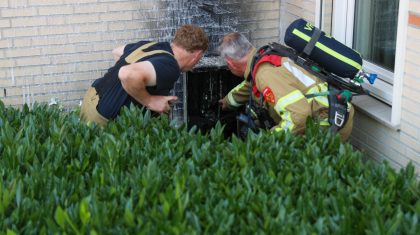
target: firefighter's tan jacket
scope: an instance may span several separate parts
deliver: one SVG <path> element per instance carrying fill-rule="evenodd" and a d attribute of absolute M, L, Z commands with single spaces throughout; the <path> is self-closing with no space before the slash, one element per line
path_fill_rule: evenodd
<path fill-rule="evenodd" d="M 263 102 L 251 91 L 250 86 L 253 86 L 246 79 L 240 84 L 229 92 L 227 96 L 223 100 L 229 108 L 235 108 L 245 104 L 248 102 L 249 95 L 252 95 L 254 104 L 262 106 L 267 109 L 276 124 L 272 129 L 273 131 L 286 130 L 301 134 L 305 132 L 306 118 L 311 116 L 320 121 L 322 125 L 329 126 L 328 119 L 328 109 L 329 105 L 327 96 L 318 96 L 307 99 L 304 95 L 322 92 L 326 92 L 329 89 L 327 84 L 297 65 L 290 58 L 282 57 L 281 66 L 277 67 L 268 62 L 264 62 L 258 68 L 254 78 L 257 89 L 262 97 Z M 348 121 L 340 131 L 341 139 L 346 141 L 351 131 L 354 111 L 349 102 L 351 110 Z M 252 56 L 251 55 L 245 71 L 244 78 L 247 78 L 251 71 Z M 255 48 L 253 55 L 257 52 Z"/>

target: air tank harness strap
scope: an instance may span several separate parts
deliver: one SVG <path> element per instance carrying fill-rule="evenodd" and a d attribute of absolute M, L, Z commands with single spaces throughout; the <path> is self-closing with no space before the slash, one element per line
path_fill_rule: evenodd
<path fill-rule="evenodd" d="M 237 118 L 238 122 L 238 132 L 237 130 L 239 136 L 243 135 L 244 130 L 250 129 L 255 132 L 257 132 L 258 128 L 269 129 L 274 126 L 274 122 L 267 112 L 267 110 L 262 107 L 263 105 L 264 99 L 258 90 L 254 78 L 259 65 L 265 62 L 268 62 L 276 66 L 281 66 L 281 56 L 273 54 L 275 55 L 270 54 L 271 50 L 268 45 L 260 48 L 253 58 L 251 65 L 251 70 L 246 80 L 251 84 L 250 89 L 250 94 L 254 94 L 257 99 L 259 99 L 259 105 L 255 105 L 253 100 L 252 95 L 249 95 L 247 104 L 245 109 L 245 113 L 240 114 Z"/>
<path fill-rule="evenodd" d="M 314 48 L 321 35 L 322 31 L 319 29 L 314 27 L 313 33 L 309 42 L 308 43 L 305 47 L 303 51 L 303 53 L 309 56 Z"/>
<path fill-rule="evenodd" d="M 343 128 L 348 119 L 349 113 L 348 106 L 348 102 L 351 101 L 352 95 L 351 91 L 345 90 L 339 90 L 332 86 L 329 86 L 329 91 L 325 92 L 314 93 L 305 95 L 306 99 L 312 98 L 318 96 L 328 96 L 329 106 L 329 113 L 328 120 L 330 124 L 330 128 L 334 133 L 338 132 L 342 128 Z"/>
<path fill-rule="evenodd" d="M 254 79 L 256 75 L 256 73 L 259 67 L 262 63 L 268 62 L 274 66 L 278 67 L 281 66 L 281 61 L 282 57 L 276 54 L 271 54 L 271 49 L 268 45 L 264 47 L 260 48 L 254 57 L 251 66 L 251 70 L 247 80 L 251 82 L 252 86 L 252 93 L 258 98 L 260 98 L 260 94 L 261 95 L 256 86 L 256 83 Z"/>

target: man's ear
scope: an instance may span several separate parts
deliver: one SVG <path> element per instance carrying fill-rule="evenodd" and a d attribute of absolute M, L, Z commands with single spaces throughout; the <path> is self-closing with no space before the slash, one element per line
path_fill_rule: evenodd
<path fill-rule="evenodd" d="M 202 55 L 203 57 L 203 51 L 199 50 L 197 50 L 193 52 L 194 56 L 194 59 L 198 60 L 201 59 Z"/>
<path fill-rule="evenodd" d="M 227 57 L 226 58 L 225 60 L 229 67 L 233 68 L 237 67 L 234 65 L 236 65 L 231 58 Z"/>

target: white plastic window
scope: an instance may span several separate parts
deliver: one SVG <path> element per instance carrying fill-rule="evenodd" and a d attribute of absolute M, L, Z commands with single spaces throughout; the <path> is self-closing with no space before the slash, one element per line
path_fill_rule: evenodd
<path fill-rule="evenodd" d="M 336 39 L 358 51 L 364 59 L 363 64 L 363 69 L 368 72 L 377 74 L 378 78 L 374 85 L 364 84 L 365 88 L 371 92 L 372 96 L 378 99 L 392 107 L 392 117 L 389 118 L 392 125 L 398 125 L 400 121 L 401 95 L 402 79 L 404 71 L 404 64 L 408 11 L 408 1 L 390 0 L 317 0 L 316 24 L 323 30 L 331 34 Z"/>

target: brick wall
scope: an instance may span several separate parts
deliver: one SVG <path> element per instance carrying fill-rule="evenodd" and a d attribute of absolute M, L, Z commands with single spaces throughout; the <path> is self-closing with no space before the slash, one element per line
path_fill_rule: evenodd
<path fill-rule="evenodd" d="M 65 106 L 73 107 L 78 104 L 87 88 L 94 79 L 101 77 L 112 64 L 111 50 L 116 46 L 143 39 L 154 40 L 169 40 L 178 26 L 185 23 L 192 23 L 200 25 L 211 35 L 211 39 L 215 42 L 225 33 L 232 30 L 243 32 L 249 36 L 257 47 L 267 42 L 279 40 L 279 12 L 280 0 L 252 0 L 244 2 L 239 0 L 216 1 L 168 0 L 0 0 L 0 98 L 5 104 L 18 106 L 24 103 L 47 102 L 52 98 L 56 98 Z"/>
<path fill-rule="evenodd" d="M 281 42 L 284 42 L 284 35 L 287 28 L 293 21 L 299 18 L 303 18 L 310 22 L 314 23 L 315 19 L 315 8 L 316 0 L 283 0 L 281 1 L 280 18 L 280 32 Z"/>
<path fill-rule="evenodd" d="M 410 18 L 415 16 L 417 20 L 413 22 L 409 21 L 407 40 L 407 44 L 405 64 L 405 75 L 403 80 L 402 105 L 401 135 L 400 140 L 405 144 L 405 155 L 409 160 L 414 161 L 417 165 L 419 174 L 420 172 L 420 1 L 411 1 L 409 5 L 409 14 Z"/>

